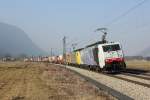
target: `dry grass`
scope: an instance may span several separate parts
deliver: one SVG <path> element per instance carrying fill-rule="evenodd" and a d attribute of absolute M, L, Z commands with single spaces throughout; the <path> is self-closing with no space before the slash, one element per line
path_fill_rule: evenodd
<path fill-rule="evenodd" d="M 13 62 L 9 63 L 0 63 L 0 100 L 90 100 L 92 99 L 97 100 L 116 99 L 104 92 L 98 89 L 94 86 L 78 76 L 71 72 L 66 69 L 57 66 L 40 63 L 30 63 L 16 62 Z"/>
<path fill-rule="evenodd" d="M 142 60 L 128 60 L 127 62 L 126 60 L 127 68 L 141 69 L 144 70 L 150 70 L 150 61 Z"/>

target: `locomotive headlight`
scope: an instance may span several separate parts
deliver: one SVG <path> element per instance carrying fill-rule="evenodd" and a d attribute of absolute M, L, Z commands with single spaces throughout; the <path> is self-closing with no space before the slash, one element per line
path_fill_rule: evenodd
<path fill-rule="evenodd" d="M 124 60 L 123 58 L 116 58 L 116 61 L 121 62 L 125 61 Z"/>
<path fill-rule="evenodd" d="M 105 59 L 105 62 L 108 63 L 112 63 L 114 61 L 111 59 Z"/>

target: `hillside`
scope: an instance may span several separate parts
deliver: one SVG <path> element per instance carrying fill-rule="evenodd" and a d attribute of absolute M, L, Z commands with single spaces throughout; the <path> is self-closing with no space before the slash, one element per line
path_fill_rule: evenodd
<path fill-rule="evenodd" d="M 0 23 L 0 56 L 4 56 L 8 54 L 9 54 L 13 56 L 17 56 L 22 54 L 31 55 L 37 55 L 45 53 L 33 43 L 33 42 L 27 35 L 23 30 L 15 26 L 3 23 Z"/>

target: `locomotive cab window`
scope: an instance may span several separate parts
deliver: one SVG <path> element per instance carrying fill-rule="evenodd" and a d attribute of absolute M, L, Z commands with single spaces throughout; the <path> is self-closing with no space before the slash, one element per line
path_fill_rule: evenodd
<path fill-rule="evenodd" d="M 120 48 L 119 44 L 114 44 L 116 45 L 107 45 L 103 46 L 103 51 L 106 52 L 111 51 L 115 51 L 120 50 Z"/>

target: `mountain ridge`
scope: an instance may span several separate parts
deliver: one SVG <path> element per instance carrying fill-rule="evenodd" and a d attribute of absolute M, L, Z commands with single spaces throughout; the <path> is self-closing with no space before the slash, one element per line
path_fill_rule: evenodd
<path fill-rule="evenodd" d="M 8 54 L 9 54 L 13 56 L 18 56 L 22 54 L 30 55 L 31 57 L 31 55 L 35 56 L 36 55 L 45 54 L 45 52 L 36 45 L 28 36 L 22 29 L 16 26 L 1 22 L 0 23 L 0 56 L 4 56 Z"/>

